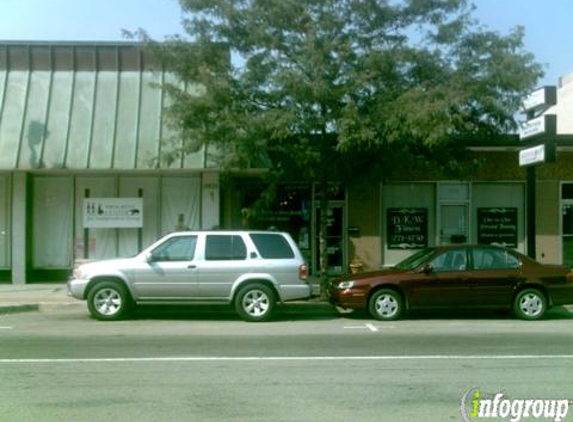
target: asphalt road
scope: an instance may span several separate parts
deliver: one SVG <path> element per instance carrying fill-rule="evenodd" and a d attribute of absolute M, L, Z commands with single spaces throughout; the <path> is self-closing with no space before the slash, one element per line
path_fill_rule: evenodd
<path fill-rule="evenodd" d="M 244 323 L 232 313 L 178 312 L 166 314 L 144 312 L 127 321 L 104 323 L 91 320 L 85 310 L 72 310 L 0 315 L 0 421 L 156 421 L 457 421 L 462 421 L 461 402 L 466 393 L 478 388 L 486 395 L 501 393 L 512 399 L 573 399 L 573 315 L 562 308 L 552 312 L 546 320 L 537 322 L 519 321 L 505 315 L 418 315 L 403 321 L 381 323 L 359 315 L 340 317 L 333 313 L 285 312 L 269 323 Z M 573 420 L 573 409 L 562 420 Z M 507 417 L 483 420 L 511 420 Z"/>

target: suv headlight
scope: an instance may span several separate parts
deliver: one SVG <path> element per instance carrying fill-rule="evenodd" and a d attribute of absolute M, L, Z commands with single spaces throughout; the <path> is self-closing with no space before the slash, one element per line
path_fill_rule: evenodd
<path fill-rule="evenodd" d="M 354 282 L 352 281 L 345 281 L 338 283 L 338 286 L 336 286 L 340 289 L 349 289 L 353 287 L 354 286 Z"/>
<path fill-rule="evenodd" d="M 77 279 L 82 279 L 87 278 L 87 272 L 80 266 L 81 267 L 77 267 L 74 271 L 74 278 Z"/>

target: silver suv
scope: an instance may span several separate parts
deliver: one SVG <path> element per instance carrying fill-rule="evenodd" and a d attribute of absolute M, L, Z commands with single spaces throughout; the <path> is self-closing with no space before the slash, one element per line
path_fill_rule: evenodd
<path fill-rule="evenodd" d="M 87 301 L 89 312 L 98 320 L 115 320 L 126 316 L 134 305 L 157 304 L 231 303 L 242 318 L 248 321 L 264 321 L 270 318 L 277 302 L 308 298 L 313 293 L 307 279 L 307 267 L 297 246 L 289 234 L 277 232 L 251 231 L 192 231 L 172 233 L 162 238 L 132 258 L 101 261 L 81 265 L 74 272 L 73 278 L 68 282 L 68 295 Z"/>

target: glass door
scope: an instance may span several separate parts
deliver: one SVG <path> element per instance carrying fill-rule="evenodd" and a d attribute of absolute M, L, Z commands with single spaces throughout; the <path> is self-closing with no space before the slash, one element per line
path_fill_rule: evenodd
<path fill-rule="evenodd" d="M 331 202 L 328 207 L 327 214 L 327 230 L 326 243 L 328 258 L 328 273 L 331 275 L 337 275 L 343 273 L 345 266 L 344 239 L 344 203 Z M 314 269 L 318 271 L 320 259 L 320 241 L 319 237 L 320 229 L 320 207 L 316 208 L 316 238 L 314 243 L 315 247 L 314 260 Z"/>
<path fill-rule="evenodd" d="M 562 203 L 562 263 L 565 265 L 573 265 L 573 201 L 567 200 Z"/>
<path fill-rule="evenodd" d="M 440 244 L 444 245 L 449 244 L 468 243 L 469 239 L 468 220 L 468 204 L 442 204 L 440 207 Z"/>

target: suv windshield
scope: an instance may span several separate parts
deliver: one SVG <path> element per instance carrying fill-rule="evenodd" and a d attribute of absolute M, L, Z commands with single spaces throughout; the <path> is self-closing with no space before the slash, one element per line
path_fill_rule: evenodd
<path fill-rule="evenodd" d="M 437 248 L 428 248 L 421 250 L 407 258 L 395 265 L 395 268 L 406 270 L 412 270 L 418 267 L 423 263 L 431 258 L 437 252 Z"/>

